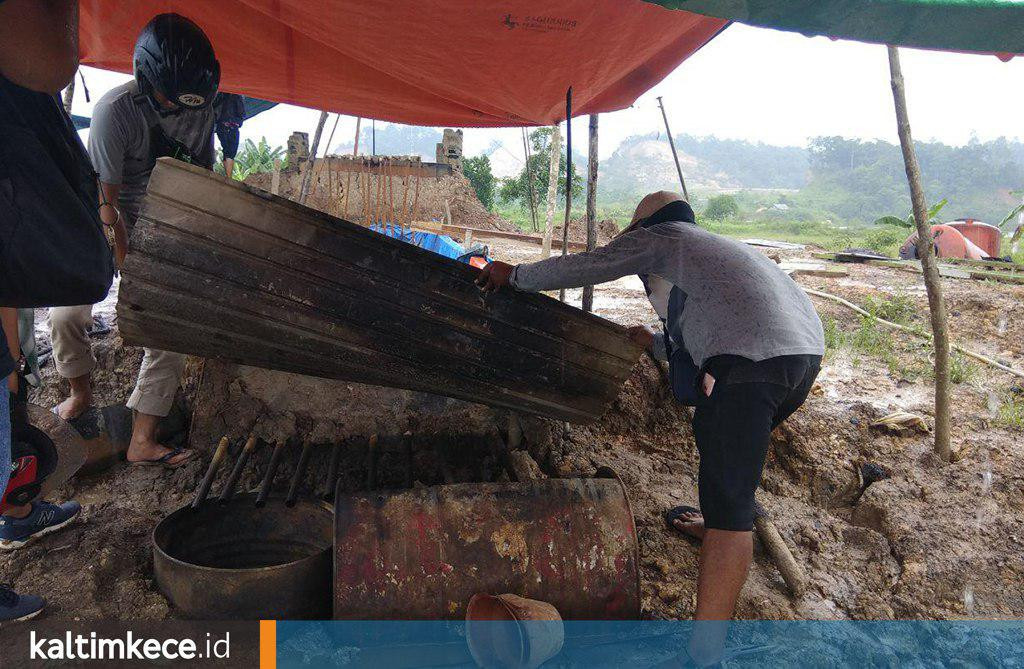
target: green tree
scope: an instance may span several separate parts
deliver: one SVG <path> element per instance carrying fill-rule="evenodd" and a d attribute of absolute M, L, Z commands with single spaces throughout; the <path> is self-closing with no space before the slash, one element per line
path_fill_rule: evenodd
<path fill-rule="evenodd" d="M 499 197 L 503 203 L 517 202 L 525 209 L 529 210 L 529 175 L 532 171 L 533 183 L 533 195 L 539 211 L 543 211 L 545 199 L 547 195 L 551 154 L 550 143 L 552 131 L 551 127 L 542 127 L 531 132 L 529 136 L 532 154 L 530 158 L 529 167 L 525 166 L 517 176 L 504 179 L 499 192 Z M 573 196 L 575 200 L 584 192 L 584 181 L 578 169 L 578 164 L 574 160 L 573 169 Z M 559 174 L 558 191 L 559 199 L 565 199 L 565 168 L 566 154 L 563 147 Z"/>
<path fill-rule="evenodd" d="M 474 189 L 480 202 L 489 210 L 493 210 L 494 199 L 496 188 L 496 180 L 492 172 L 490 160 L 486 154 L 474 157 L 468 158 L 463 161 L 463 173 L 468 178 Z"/>
<path fill-rule="evenodd" d="M 251 174 L 269 172 L 273 171 L 275 160 L 282 160 L 282 170 L 287 166 L 287 156 L 282 146 L 271 147 L 264 136 L 258 144 L 249 139 L 245 140 L 235 159 L 233 178 L 237 180 L 243 180 Z M 220 174 L 224 174 L 222 153 L 218 150 L 217 158 L 214 170 Z"/>
<path fill-rule="evenodd" d="M 710 198 L 703 214 L 704 218 L 717 221 L 721 221 L 733 218 L 737 216 L 739 212 L 739 207 L 737 201 L 733 196 L 726 194 L 722 194 Z"/>

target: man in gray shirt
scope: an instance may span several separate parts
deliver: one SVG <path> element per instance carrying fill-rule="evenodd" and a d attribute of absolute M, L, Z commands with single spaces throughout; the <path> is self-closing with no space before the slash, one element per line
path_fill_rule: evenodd
<path fill-rule="evenodd" d="M 638 206 L 631 225 L 609 244 L 596 250 L 515 266 L 494 261 L 483 270 L 477 282 L 487 291 L 507 286 L 528 292 L 593 285 L 636 273 L 643 280 L 650 300 L 664 327 L 659 336 L 640 326 L 629 329 L 634 339 L 670 360 L 670 375 L 677 400 L 696 406 L 693 425 L 701 460 L 698 478 L 700 509 L 681 506 L 666 512 L 668 525 L 702 541 L 696 620 L 729 620 L 752 558 L 752 531 L 755 512 L 754 491 L 760 480 L 772 429 L 803 404 L 817 375 L 825 346 L 820 319 L 806 294 L 774 262 L 746 244 L 704 230 L 696 225 L 692 210 L 680 195 L 663 191 L 646 196 Z"/>
<path fill-rule="evenodd" d="M 215 115 L 211 105 L 219 84 L 220 70 L 211 44 L 197 24 L 177 14 L 163 14 L 154 18 L 141 32 L 134 51 L 135 79 L 108 92 L 95 106 L 89 139 L 89 152 L 100 181 L 100 214 L 104 224 L 113 230 L 116 261 L 120 266 L 128 249 L 128 236 L 139 214 L 141 203 L 157 158 L 172 157 L 212 169 L 214 154 L 212 140 Z M 169 413 L 184 368 L 184 355 L 146 348 L 137 383 L 127 405 L 136 411 L 132 438 L 126 457 L 132 463 L 176 467 L 188 460 L 192 452 L 167 448 L 155 440 L 159 419 Z M 86 333 L 92 319 L 90 305 L 54 308 L 50 314 L 54 356 L 57 372 L 69 380 L 71 395 L 55 409 L 63 419 L 73 420 L 87 411 L 92 401 L 90 374 L 96 362 Z"/>

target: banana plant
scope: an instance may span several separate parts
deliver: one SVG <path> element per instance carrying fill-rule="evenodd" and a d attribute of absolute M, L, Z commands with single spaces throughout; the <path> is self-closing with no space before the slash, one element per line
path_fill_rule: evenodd
<path fill-rule="evenodd" d="M 916 228 L 913 212 L 904 218 L 892 215 L 883 216 L 875 220 L 873 224 L 880 225 L 889 225 L 906 228 Z M 928 226 L 942 223 L 937 218 L 938 213 L 948 204 L 948 200 L 944 198 L 940 201 L 929 208 L 928 213 Z"/>

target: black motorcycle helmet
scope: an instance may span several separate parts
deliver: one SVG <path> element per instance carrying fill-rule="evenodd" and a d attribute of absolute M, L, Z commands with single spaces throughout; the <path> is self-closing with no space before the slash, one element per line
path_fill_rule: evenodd
<path fill-rule="evenodd" d="M 220 68 L 212 44 L 199 26 L 189 19 L 175 13 L 165 13 L 155 17 L 144 27 L 137 40 L 134 52 L 134 73 L 140 92 L 148 98 L 155 109 L 162 114 L 173 114 L 183 110 L 204 108 L 211 105 L 219 86 Z M 158 91 L 177 106 L 177 110 L 167 110 L 154 98 L 154 91 Z"/>

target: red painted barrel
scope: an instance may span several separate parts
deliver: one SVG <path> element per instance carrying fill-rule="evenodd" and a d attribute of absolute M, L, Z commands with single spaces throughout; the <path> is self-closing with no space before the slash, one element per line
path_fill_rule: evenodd
<path fill-rule="evenodd" d="M 971 219 L 961 219 L 948 224 L 957 230 L 967 239 L 979 247 L 988 257 L 998 257 L 1000 253 L 1002 232 L 995 226 Z"/>
<path fill-rule="evenodd" d="M 335 508 L 335 569 L 334 618 L 339 619 L 464 619 L 469 601 L 477 593 L 510 593 L 551 603 L 565 619 L 636 619 L 640 608 L 637 534 L 624 487 L 615 479 L 554 479 L 519 483 L 481 483 L 440 486 L 409 490 L 337 496 Z"/>

